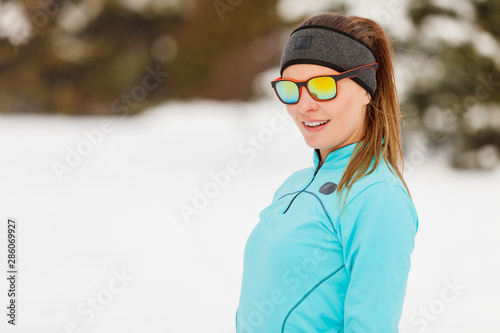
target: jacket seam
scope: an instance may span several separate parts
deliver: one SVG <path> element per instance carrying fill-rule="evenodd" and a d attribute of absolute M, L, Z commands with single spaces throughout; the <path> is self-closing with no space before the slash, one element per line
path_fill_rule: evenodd
<path fill-rule="evenodd" d="M 378 184 L 383 183 L 390 183 L 386 180 L 381 180 L 376 182 L 375 182 L 365 187 L 363 190 L 356 194 L 356 196 L 351 199 L 347 204 L 345 207 L 346 208 L 361 194 L 367 190 L 371 187 Z M 396 186 L 404 193 L 407 198 L 409 198 L 408 194 L 398 185 L 394 185 Z"/>
<path fill-rule="evenodd" d="M 345 169 L 347 167 L 347 163 L 343 165 L 329 166 L 325 166 L 325 165 L 324 163 L 321 167 L 322 170 L 330 170 Z"/>
<path fill-rule="evenodd" d="M 320 280 L 316 275 L 311 269 L 304 261 L 302 258 L 299 258 L 300 260 L 305 266 L 308 270 L 315 278 L 315 279 L 319 281 Z"/>
<path fill-rule="evenodd" d="M 345 267 L 345 264 L 343 264 L 333 272 L 329 275 L 324 278 L 316 284 L 298 301 L 290 310 L 285 317 L 283 321 L 281 332 L 282 333 L 284 333 L 284 329 L 287 321 L 291 314 L 308 296 L 324 282 L 333 276 L 343 268 Z"/>
<path fill-rule="evenodd" d="M 331 218 L 329 215 L 327 210 L 322 201 L 315 193 L 308 191 L 300 190 L 302 191 L 298 191 L 285 194 L 278 199 L 277 201 L 288 195 L 292 195 L 300 192 L 307 193 L 313 195 L 319 202 L 332 227 L 334 233 L 337 235 L 337 232 L 334 226 Z"/>
<path fill-rule="evenodd" d="M 353 197 L 347 204 L 345 207 L 346 208 L 348 208 L 355 199 L 364 192 L 371 187 L 375 185 L 380 183 L 384 183 L 386 182 L 385 180 L 381 180 L 373 183 L 367 186 Z"/>
<path fill-rule="evenodd" d="M 321 199 L 315 193 L 308 191 L 303 191 L 306 193 L 312 194 L 320 203 L 328 219 L 329 220 L 333 230 L 335 234 L 337 234 L 336 230 L 330 217 Z"/>
<path fill-rule="evenodd" d="M 293 192 L 285 194 L 278 198 L 277 201 L 281 200 L 282 198 L 288 195 L 291 195 L 299 192 L 301 191 L 295 191 L 297 192 Z"/>
<path fill-rule="evenodd" d="M 373 186 L 377 184 L 384 183 L 389 183 L 389 182 L 385 180 L 382 180 L 375 182 L 367 186 L 361 191 L 354 196 L 346 205 L 344 209 L 344 211 L 354 202 L 356 198 L 364 192 L 366 191 Z M 402 186 L 397 185 L 397 186 L 405 195 L 405 197 L 411 201 L 411 199 L 403 188 L 400 187 Z M 342 215 L 342 212 L 339 212 L 339 214 L 336 221 L 337 221 L 337 224 L 340 224 L 340 220 Z"/>

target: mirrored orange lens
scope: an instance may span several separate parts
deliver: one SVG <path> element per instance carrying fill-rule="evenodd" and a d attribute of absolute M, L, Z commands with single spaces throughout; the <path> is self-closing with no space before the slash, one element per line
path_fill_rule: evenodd
<path fill-rule="evenodd" d="M 330 77 L 317 77 L 312 79 L 308 83 L 308 90 L 315 98 L 320 99 L 331 99 L 335 97 L 337 93 L 337 89 L 335 80 Z"/>

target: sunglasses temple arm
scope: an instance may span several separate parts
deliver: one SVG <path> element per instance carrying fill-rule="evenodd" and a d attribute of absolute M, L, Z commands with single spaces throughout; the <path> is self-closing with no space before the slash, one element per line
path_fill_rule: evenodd
<path fill-rule="evenodd" d="M 341 75 L 340 73 L 341 77 L 337 79 L 339 80 L 340 79 L 356 77 L 357 76 L 363 71 L 367 69 L 372 69 L 376 70 L 378 66 L 376 67 L 366 67 L 358 68 L 354 70 L 353 71 L 348 73 L 343 73 L 347 75 L 343 76 L 342 77 L 342 73 Z"/>

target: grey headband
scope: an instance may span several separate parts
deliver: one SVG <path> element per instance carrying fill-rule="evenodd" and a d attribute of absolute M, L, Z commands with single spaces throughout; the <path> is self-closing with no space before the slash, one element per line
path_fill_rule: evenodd
<path fill-rule="evenodd" d="M 331 68 L 339 72 L 343 72 L 366 64 L 376 63 L 375 55 L 373 51 L 366 43 L 355 37 L 343 31 L 325 26 L 315 25 L 309 25 L 300 27 L 293 31 L 282 53 L 280 75 L 282 76 L 284 69 L 289 66 L 296 64 L 315 64 Z M 376 74 L 375 69 L 369 68 L 361 72 L 357 77 L 351 78 L 353 80 L 369 92 L 372 97 L 376 89 Z"/>

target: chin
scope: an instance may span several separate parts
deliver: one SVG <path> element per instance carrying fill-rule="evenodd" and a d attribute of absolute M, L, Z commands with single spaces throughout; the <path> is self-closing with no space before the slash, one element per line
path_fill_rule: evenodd
<path fill-rule="evenodd" d="M 306 144 L 310 147 L 316 149 L 328 148 L 331 145 L 325 142 L 322 142 L 322 140 L 312 139 L 308 138 L 310 139 L 305 138 Z"/>

